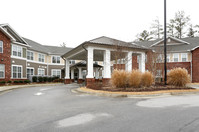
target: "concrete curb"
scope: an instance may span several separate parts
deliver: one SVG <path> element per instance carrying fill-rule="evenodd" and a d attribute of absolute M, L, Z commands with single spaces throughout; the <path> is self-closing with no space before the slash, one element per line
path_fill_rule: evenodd
<path fill-rule="evenodd" d="M 149 98 L 156 97 L 165 96 L 180 95 L 186 95 L 195 94 L 199 94 L 199 91 L 198 91 L 192 92 L 194 91 L 186 92 L 170 92 L 166 93 L 150 94 L 145 95 L 147 94 L 145 94 L 141 95 L 143 94 L 137 95 L 128 94 L 124 94 L 108 93 L 103 93 L 91 92 L 82 90 L 79 88 L 71 90 L 71 92 L 76 93 L 87 94 L 99 96 L 112 97 L 121 97 L 136 98 Z"/>
<path fill-rule="evenodd" d="M 64 84 L 62 83 L 53 83 L 51 84 L 35 84 L 25 85 L 21 85 L 7 86 L 0 87 L 0 92 L 2 92 L 15 89 L 24 88 L 34 87 L 47 86 L 54 86 Z"/>

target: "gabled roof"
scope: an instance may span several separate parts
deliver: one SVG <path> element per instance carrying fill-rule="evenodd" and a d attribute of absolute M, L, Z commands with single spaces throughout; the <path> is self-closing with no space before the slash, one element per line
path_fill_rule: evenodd
<path fill-rule="evenodd" d="M 174 52 L 181 51 L 191 51 L 198 47 L 199 47 L 199 37 L 186 37 L 188 38 L 182 38 L 177 40 L 179 41 L 180 39 L 180 42 L 184 43 L 180 45 L 168 45 L 169 50 Z M 151 41 L 135 42 L 133 42 L 139 45 L 142 45 L 146 47 L 150 47 L 154 48 L 154 46 L 151 46 L 158 43 L 163 40 L 161 39 L 156 39 L 158 40 Z"/>
<path fill-rule="evenodd" d="M 57 55 L 61 55 L 71 50 L 73 48 L 65 47 L 51 46 L 43 45 L 39 43 L 29 39 L 25 38 L 23 38 L 31 47 L 30 46 L 29 50 L 32 50 L 43 53 Z"/>
<path fill-rule="evenodd" d="M 81 61 L 77 63 L 71 65 L 70 67 L 86 67 L 86 61 Z M 93 63 L 93 67 L 101 67 L 103 66 L 96 64 L 98 63 Z"/>
<path fill-rule="evenodd" d="M 115 45 L 124 47 L 128 47 L 140 49 L 146 49 L 146 47 L 131 43 L 130 43 L 123 41 L 119 40 L 104 36 L 88 41 L 84 42 L 87 43 L 85 42 L 90 43 L 96 44 L 109 45 L 114 46 Z"/>
<path fill-rule="evenodd" d="M 0 24 L 0 27 L 4 29 L 4 33 L 5 32 L 11 36 L 13 36 L 11 37 L 15 39 L 12 39 L 13 42 L 21 44 L 26 45 L 28 46 L 27 42 L 12 28 L 9 24 Z"/>

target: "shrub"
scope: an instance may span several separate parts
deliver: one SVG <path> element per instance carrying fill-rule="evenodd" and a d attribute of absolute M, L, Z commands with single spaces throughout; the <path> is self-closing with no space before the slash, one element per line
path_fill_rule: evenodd
<path fill-rule="evenodd" d="M 111 78 L 111 82 L 113 86 L 119 88 L 123 88 L 127 87 L 128 81 L 128 72 L 127 72 L 123 70 L 114 70 Z"/>
<path fill-rule="evenodd" d="M 19 81 L 15 80 L 14 83 L 19 83 Z"/>
<path fill-rule="evenodd" d="M 52 82 L 52 77 L 48 77 L 48 82 Z"/>
<path fill-rule="evenodd" d="M 9 80 L 8 82 L 7 80 L 7 83 L 11 83 L 13 82 Z"/>
<path fill-rule="evenodd" d="M 41 77 L 38 77 L 38 81 L 41 82 L 43 82 L 43 77 L 39 76 Z"/>
<path fill-rule="evenodd" d="M 6 82 L 5 81 L 1 81 L 0 84 L 5 84 Z"/>
<path fill-rule="evenodd" d="M 24 80 L 24 83 L 30 83 L 30 80 Z"/>
<path fill-rule="evenodd" d="M 33 76 L 32 79 L 33 82 L 37 82 L 37 76 Z"/>
<path fill-rule="evenodd" d="M 53 76 L 52 79 L 53 83 L 54 81 L 55 80 L 60 78 L 56 76 Z"/>
<path fill-rule="evenodd" d="M 24 83 L 24 81 L 22 80 L 20 80 L 19 83 Z"/>
<path fill-rule="evenodd" d="M 190 76 L 187 71 L 186 69 L 182 68 L 175 68 L 171 70 L 168 74 L 168 79 L 167 83 L 170 85 L 179 86 L 185 86 L 186 84 L 191 82 L 190 77 Z"/>
<path fill-rule="evenodd" d="M 131 70 L 133 71 L 129 73 L 129 86 L 132 87 L 136 88 L 140 87 L 141 84 L 142 74 L 139 70 Z"/>
<path fill-rule="evenodd" d="M 141 85 L 145 87 L 147 87 L 151 86 L 154 81 L 154 78 L 151 72 L 146 71 L 145 73 L 142 73 L 141 81 Z"/>
<path fill-rule="evenodd" d="M 43 81 L 46 82 L 47 82 L 48 78 L 49 77 L 43 77 Z"/>

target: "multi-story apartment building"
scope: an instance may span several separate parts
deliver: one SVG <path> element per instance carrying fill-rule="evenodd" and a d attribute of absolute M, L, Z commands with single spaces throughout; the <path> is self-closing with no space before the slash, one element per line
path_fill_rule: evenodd
<path fill-rule="evenodd" d="M 32 40 L 21 37 L 10 25 L 6 24 L 1 24 L 0 27 L 0 81 L 3 80 L 7 81 L 10 80 L 26 79 L 31 75 L 39 75 L 44 76 L 42 75 L 55 76 L 64 77 L 64 72 L 62 72 L 65 63 L 61 56 L 63 54 L 70 50 L 71 50 L 71 48 L 52 46 L 50 46 L 42 45 Z"/>

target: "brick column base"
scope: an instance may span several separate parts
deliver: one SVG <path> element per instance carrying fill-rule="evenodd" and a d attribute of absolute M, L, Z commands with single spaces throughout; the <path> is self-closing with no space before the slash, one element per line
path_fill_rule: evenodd
<path fill-rule="evenodd" d="M 82 79 L 78 79 L 77 82 L 79 84 L 83 83 L 85 81 Z"/>
<path fill-rule="evenodd" d="M 70 84 L 71 83 L 71 79 L 65 79 L 64 82 L 64 84 Z"/>
<path fill-rule="evenodd" d="M 86 87 L 88 88 L 92 88 L 95 84 L 95 79 L 93 78 L 86 78 Z"/>
<path fill-rule="evenodd" d="M 110 86 L 110 78 L 103 78 L 102 81 L 103 88 L 104 87 Z"/>

